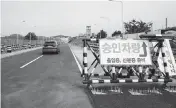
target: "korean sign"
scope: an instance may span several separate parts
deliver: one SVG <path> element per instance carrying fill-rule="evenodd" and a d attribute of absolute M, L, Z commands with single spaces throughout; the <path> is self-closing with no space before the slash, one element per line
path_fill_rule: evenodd
<path fill-rule="evenodd" d="M 100 63 L 103 65 L 150 65 L 152 64 L 151 59 L 151 57 L 149 47 L 149 42 L 146 40 L 133 40 L 129 39 L 129 40 L 109 39 L 101 39 L 99 43 L 100 57 Z"/>

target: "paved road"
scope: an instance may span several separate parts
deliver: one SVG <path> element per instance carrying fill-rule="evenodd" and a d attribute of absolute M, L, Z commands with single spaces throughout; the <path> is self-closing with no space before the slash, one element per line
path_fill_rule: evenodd
<path fill-rule="evenodd" d="M 68 46 L 69 45 L 61 45 L 61 53 L 57 55 L 42 55 L 40 50 L 33 51 L 19 55 L 14 56 L 2 59 L 2 71 L 1 69 L 2 83 L 1 85 L 2 89 L 1 91 L 2 95 L 2 108 L 79 108 L 91 108 L 91 105 L 87 96 L 85 87 L 81 83 L 82 79 L 80 76 L 79 70 L 77 66 L 73 56 Z"/>
<path fill-rule="evenodd" d="M 144 96 L 137 96 L 129 94 L 129 88 L 147 88 L 150 86 L 144 85 L 137 85 L 133 84 L 129 86 L 130 85 L 121 85 L 123 93 L 121 94 L 114 94 L 98 95 L 91 93 L 98 90 L 91 91 L 85 88 L 85 86 L 81 84 L 82 79 L 78 68 L 73 56 L 67 44 L 61 46 L 61 53 L 57 55 L 42 55 L 40 50 L 33 51 L 19 55 L 12 56 L 7 58 L 1 59 L 2 65 L 1 73 L 2 79 L 1 78 L 2 85 L 1 83 L 2 91 L 1 89 L 2 95 L 2 108 L 92 108 L 92 103 L 95 108 L 157 108 L 176 108 L 176 93 L 171 93 L 164 91 L 160 91 L 164 94 L 161 95 L 157 94 L 151 94 Z M 106 89 L 103 87 L 99 87 L 97 88 Z M 151 88 L 154 85 L 150 85 Z"/>
<path fill-rule="evenodd" d="M 93 103 L 95 108 L 176 108 L 176 93 L 171 93 L 161 89 L 161 86 L 156 84 L 127 84 L 129 85 L 123 84 L 119 86 L 117 86 L 106 86 L 106 89 L 103 85 L 103 87 L 97 86 L 90 91 L 92 92 L 91 97 L 94 103 Z M 115 91 L 111 92 L 106 90 L 115 90 L 115 87 L 116 87 L 116 93 Z M 133 92 L 139 92 L 137 93 L 133 94 L 135 93 Z M 142 95 L 142 94 L 146 94 L 147 95 Z M 143 89 L 143 93 L 141 92 Z M 100 92 L 97 92 L 98 91 Z"/>

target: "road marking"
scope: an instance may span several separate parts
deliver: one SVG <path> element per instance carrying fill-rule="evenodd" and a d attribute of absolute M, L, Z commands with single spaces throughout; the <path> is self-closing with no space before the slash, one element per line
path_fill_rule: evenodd
<path fill-rule="evenodd" d="M 72 51 L 70 47 L 69 45 L 69 47 L 73 55 L 78 67 L 81 73 L 82 73 L 82 68 L 77 59 L 75 55 Z"/>
<path fill-rule="evenodd" d="M 165 90 L 172 93 L 176 93 L 176 90 L 166 89 Z"/>
<path fill-rule="evenodd" d="M 148 89 L 144 90 L 136 89 L 131 89 L 127 91 L 132 95 L 146 95 L 155 94 L 162 95 L 162 93 L 158 90 L 160 89 L 154 89 L 156 88 L 152 89 Z"/>
<path fill-rule="evenodd" d="M 93 87 L 91 85 L 90 89 L 92 93 L 92 94 L 101 95 L 105 95 L 108 94 L 106 95 L 111 94 L 123 94 L 122 89 L 118 87 L 105 88 L 101 88 Z"/>
<path fill-rule="evenodd" d="M 20 68 L 24 68 L 25 67 L 31 63 L 42 57 L 44 55 L 42 55 L 33 60 L 20 67 Z"/>

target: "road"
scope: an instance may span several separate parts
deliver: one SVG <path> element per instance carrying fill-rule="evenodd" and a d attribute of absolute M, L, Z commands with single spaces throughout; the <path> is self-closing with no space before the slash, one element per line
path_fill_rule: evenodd
<path fill-rule="evenodd" d="M 160 86 L 156 84 L 121 84 L 123 85 L 114 86 L 114 85 L 108 88 L 108 86 L 104 87 L 96 86 L 92 91 L 91 97 L 92 97 L 94 103 L 93 104 L 95 108 L 176 108 L 176 93 L 171 93 L 161 89 L 161 86 Z M 107 88 L 108 90 L 112 90 L 116 89 L 113 87 L 117 87 L 116 90 L 116 92 L 107 92 Z M 144 93 L 148 94 L 146 95 L 139 94 L 140 90 L 141 92 L 143 89 L 143 93 Z M 136 93 L 134 95 L 134 90 L 138 91 L 138 93 Z M 98 91 L 97 90 L 99 88 L 98 92 L 95 93 L 94 91 Z M 133 88 L 133 92 L 132 94 L 132 90 Z M 106 93 L 104 94 L 101 93 Z M 94 89 L 96 88 L 96 90 Z M 131 88 L 131 92 L 130 90 Z"/>
<path fill-rule="evenodd" d="M 2 90 L 1 89 L 2 97 L 2 108 L 78 108 L 78 106 L 81 108 L 91 108 L 91 105 L 87 96 L 85 86 L 81 84 L 82 79 L 80 76 L 79 70 L 72 54 L 67 44 L 59 46 L 61 47 L 61 53 L 57 55 L 43 55 L 42 57 L 41 49 L 33 51 L 19 55 L 9 57 L 1 60 L 2 64 L 1 75 L 2 79 L 1 82 L 2 82 L 1 86 Z"/>
<path fill-rule="evenodd" d="M 128 85 L 121 85 L 123 93 L 119 94 L 113 94 L 97 95 L 92 92 L 88 89 L 82 83 L 83 78 L 80 77 L 79 69 L 76 63 L 68 45 L 64 44 L 60 46 L 61 48 L 61 53 L 57 55 L 41 55 L 41 49 L 29 52 L 19 55 L 12 56 L 7 58 L 1 59 L 2 64 L 1 75 L 1 82 L 2 104 L 2 108 L 93 108 L 91 107 L 100 108 L 160 108 L 176 108 L 176 93 L 170 93 L 165 91 L 161 91 L 162 95 L 158 94 L 140 95 L 131 95 L 128 90 L 131 88 L 144 88 L 144 89 L 149 87 L 158 86 L 157 84 L 151 85 L 134 84 Z M 100 89 L 105 89 L 104 86 Z"/>

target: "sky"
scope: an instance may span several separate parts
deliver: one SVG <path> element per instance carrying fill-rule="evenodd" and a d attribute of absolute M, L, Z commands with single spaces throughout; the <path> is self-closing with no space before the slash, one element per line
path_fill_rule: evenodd
<path fill-rule="evenodd" d="M 36 35 L 41 36 L 54 36 L 62 34 L 68 36 L 76 36 L 82 33 L 86 33 L 86 26 L 89 25 L 91 26 L 91 31 L 96 34 L 101 29 L 107 31 L 108 35 L 112 34 L 116 30 L 122 30 L 122 14 L 123 16 L 123 21 L 128 22 L 133 19 L 141 20 L 147 22 L 153 22 L 153 28 L 154 30 L 158 29 L 165 28 L 165 19 L 168 18 L 168 26 L 176 26 L 176 1 L 123 1 L 123 11 L 121 2 L 110 1 L 105 1 L 1 1 L 1 36 L 19 33 L 18 34 L 26 35 L 29 32 L 35 32 Z"/>

